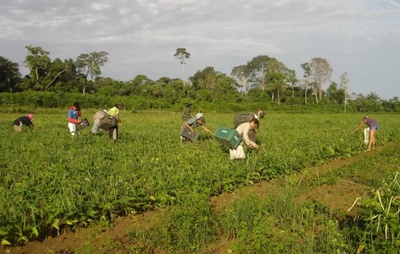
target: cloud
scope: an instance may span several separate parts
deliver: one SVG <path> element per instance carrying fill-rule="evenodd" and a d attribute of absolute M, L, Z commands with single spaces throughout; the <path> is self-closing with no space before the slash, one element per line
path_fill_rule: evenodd
<path fill-rule="evenodd" d="M 253 58 L 260 55 L 267 55 L 278 59 L 290 68 L 295 69 L 299 77 L 303 76 L 299 65 L 315 57 L 323 57 L 330 62 L 334 71 L 333 81 L 339 82 L 339 75 L 347 71 L 355 92 L 367 93 L 374 91 L 386 98 L 400 95 L 393 63 L 399 63 L 400 41 L 400 30 L 398 23 L 400 16 L 400 0 L 344 0 L 328 1 L 306 0 L 279 0 L 275 1 L 249 0 L 206 0 L 202 1 L 188 0 L 139 0 L 135 1 L 121 0 L 109 1 L 67 0 L 38 0 L 34 1 L 22 0 L 3 0 L 0 9 L 0 44 L 2 56 L 19 63 L 23 62 L 26 52 L 25 45 L 41 46 L 50 53 L 51 58 L 76 58 L 79 54 L 100 51 L 108 51 L 110 61 L 103 67 L 103 74 L 119 80 L 129 80 L 142 73 L 153 79 L 165 76 L 173 78 L 181 76 L 181 67 L 173 55 L 177 47 L 184 47 L 193 55 L 187 64 L 188 76 L 192 75 L 202 68 L 210 66 L 229 75 L 234 66 L 245 64 Z"/>

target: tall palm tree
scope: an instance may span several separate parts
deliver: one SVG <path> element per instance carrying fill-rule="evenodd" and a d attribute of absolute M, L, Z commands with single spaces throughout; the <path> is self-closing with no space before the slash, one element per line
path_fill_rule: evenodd
<path fill-rule="evenodd" d="M 191 54 L 186 51 L 186 48 L 177 48 L 175 53 L 174 56 L 180 60 L 182 65 L 182 72 L 183 78 L 182 76 L 183 84 L 184 89 L 185 87 L 185 69 L 186 59 L 189 59 Z"/>

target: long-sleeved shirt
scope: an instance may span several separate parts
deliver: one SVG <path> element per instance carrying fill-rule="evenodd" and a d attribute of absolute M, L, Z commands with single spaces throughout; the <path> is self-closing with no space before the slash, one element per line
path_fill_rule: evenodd
<path fill-rule="evenodd" d="M 68 122 L 75 123 L 80 123 L 80 120 L 79 122 L 78 118 L 80 115 L 80 111 L 76 111 L 74 107 L 70 106 L 67 115 Z"/>
<path fill-rule="evenodd" d="M 245 122 L 245 123 L 240 124 L 236 129 L 241 136 L 244 143 L 248 146 L 252 145 L 253 146 L 257 146 L 257 144 L 255 142 L 251 141 L 248 135 L 250 129 L 250 124 L 249 122 Z"/>
<path fill-rule="evenodd" d="M 19 118 L 14 121 L 13 124 L 14 125 L 20 126 L 20 124 L 28 126 L 32 128 L 33 127 L 33 123 L 32 122 L 29 118 L 28 116 L 23 116 Z"/>

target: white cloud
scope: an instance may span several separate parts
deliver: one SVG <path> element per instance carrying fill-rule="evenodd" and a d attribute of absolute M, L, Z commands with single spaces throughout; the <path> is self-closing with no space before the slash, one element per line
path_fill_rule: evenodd
<path fill-rule="evenodd" d="M 276 58 L 297 72 L 299 77 L 303 74 L 299 65 L 315 57 L 325 57 L 331 64 L 334 70 L 333 81 L 339 82 L 339 75 L 346 71 L 349 75 L 350 85 L 355 91 L 366 94 L 373 91 L 385 98 L 400 96 L 400 89 L 397 81 L 395 65 L 400 59 L 400 29 L 398 23 L 400 16 L 400 0 L 329 0 L 325 1 L 309 0 L 279 0 L 275 1 L 253 0 L 206 0 L 202 1 L 188 0 L 138 0 L 134 1 L 122 0 L 109 1 L 69 0 L 38 0 L 34 1 L 22 0 L 3 0 L 0 9 L 0 55 L 18 63 L 23 62 L 26 52 L 25 45 L 42 46 L 44 50 L 49 51 L 52 58 L 76 58 L 79 54 L 103 50 L 108 52 L 110 61 L 103 69 L 103 74 L 119 80 L 128 80 L 139 74 L 143 74 L 155 79 L 163 76 L 172 77 L 181 77 L 181 68 L 173 55 L 177 47 L 185 47 L 193 55 L 187 64 L 188 75 L 192 75 L 200 69 L 209 66 L 229 74 L 234 66 L 245 64 L 253 58 L 260 55 L 268 55 Z"/>

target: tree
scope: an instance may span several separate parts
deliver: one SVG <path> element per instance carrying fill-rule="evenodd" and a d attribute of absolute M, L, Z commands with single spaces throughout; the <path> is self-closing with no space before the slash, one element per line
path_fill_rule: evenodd
<path fill-rule="evenodd" d="M 92 52 L 88 54 L 80 54 L 77 58 L 76 63 L 77 71 L 85 76 L 86 80 L 90 75 L 90 81 L 92 81 L 93 82 L 95 78 L 102 74 L 100 67 L 104 66 L 108 61 L 108 53 L 104 51 L 99 51 L 101 52 Z M 86 88 L 86 84 L 83 88 L 82 93 L 85 93 Z"/>
<path fill-rule="evenodd" d="M 307 103 L 307 99 L 309 83 L 309 79 L 311 75 L 311 71 L 310 64 L 308 63 L 304 63 L 300 65 L 303 70 L 304 70 L 303 81 L 302 81 L 304 88 L 304 101 L 306 105 Z"/>
<path fill-rule="evenodd" d="M 17 63 L 12 62 L 5 58 L 0 56 L 0 92 L 13 92 L 16 88 L 21 79 L 21 75 L 19 71 L 19 67 Z"/>
<path fill-rule="evenodd" d="M 276 93 L 277 97 L 277 101 L 279 105 L 280 103 L 280 93 L 284 91 L 286 89 L 287 85 L 287 80 L 288 82 L 290 76 L 294 73 L 288 69 L 284 64 L 277 60 L 273 58 L 267 61 L 266 72 L 265 76 L 266 76 L 267 87 L 268 89 L 271 93 L 271 98 L 273 101 Z"/>
<path fill-rule="evenodd" d="M 75 64 L 72 59 L 67 59 L 63 61 L 60 61 L 62 60 L 58 58 L 53 61 L 50 64 L 47 71 L 46 83 L 43 90 L 47 90 L 50 86 L 54 84 L 58 81 L 61 81 L 66 84 L 71 82 L 75 80 L 76 76 L 76 71 Z"/>
<path fill-rule="evenodd" d="M 38 89 L 43 88 L 42 82 L 48 73 L 48 69 L 50 64 L 51 64 L 51 60 L 49 56 L 49 52 L 44 50 L 40 47 L 27 46 L 25 47 L 28 51 L 28 54 L 25 59 L 26 67 L 30 69 L 30 85 L 29 89 L 34 90 Z"/>
<path fill-rule="evenodd" d="M 326 93 L 327 98 L 328 96 L 329 101 L 333 102 L 338 103 L 341 101 L 341 97 L 340 99 L 342 93 L 341 90 L 336 82 L 332 82 L 330 86 L 327 88 Z"/>
<path fill-rule="evenodd" d="M 225 74 L 218 71 L 215 71 L 213 67 L 207 67 L 200 71 L 196 72 L 190 79 L 193 85 L 193 89 L 196 91 L 200 91 L 203 98 L 210 102 L 217 98 L 219 99 L 223 97 L 226 98 L 226 94 L 233 95 L 237 95 L 237 82 L 233 78 L 229 77 Z"/>
<path fill-rule="evenodd" d="M 242 96 L 248 92 L 250 88 L 249 82 L 248 81 L 250 78 L 250 73 L 246 65 L 239 65 L 241 66 L 237 66 L 232 69 L 231 76 L 236 80 L 240 87 L 240 90 L 242 94 Z"/>
<path fill-rule="evenodd" d="M 44 50 L 40 47 L 25 46 L 29 52 L 25 60 L 26 67 L 30 68 L 30 76 L 26 77 L 28 82 L 23 81 L 22 85 L 27 89 L 36 90 L 47 90 L 50 86 L 54 84 L 61 79 L 61 75 L 68 72 L 70 77 L 75 75 L 75 67 L 73 62 L 69 60 L 62 61 L 58 58 L 52 62 L 49 56 L 49 52 Z"/>
<path fill-rule="evenodd" d="M 186 59 L 189 59 L 191 55 L 186 50 L 186 48 L 177 48 L 176 50 L 176 54 L 175 52 L 174 57 L 178 58 L 181 62 L 180 62 L 182 65 L 182 79 L 184 87 L 185 87 L 185 69 Z"/>
<path fill-rule="evenodd" d="M 327 60 L 322 58 L 313 58 L 309 64 L 309 65 L 311 72 L 311 76 L 314 82 L 315 87 L 315 91 L 316 91 L 318 96 L 316 96 L 317 103 L 319 102 L 318 101 L 322 100 L 323 92 L 323 88 L 322 90 L 323 84 L 327 81 L 329 81 L 332 73 L 332 69 L 329 64 Z"/>
<path fill-rule="evenodd" d="M 296 74 L 295 70 L 288 70 L 287 73 L 286 81 L 289 86 L 289 83 L 292 91 L 292 99 L 294 99 L 295 95 L 295 87 L 298 82 L 297 77 L 296 79 Z"/>
<path fill-rule="evenodd" d="M 258 86 L 262 88 L 262 92 L 266 90 L 266 81 L 265 76 L 267 68 L 268 62 L 272 59 L 274 59 L 266 55 L 261 55 L 254 58 L 250 61 L 246 65 L 249 72 L 249 82 L 252 83 L 250 88 L 256 87 Z"/>
<path fill-rule="evenodd" d="M 284 91 L 286 89 L 285 76 L 284 74 L 277 72 L 271 72 L 266 74 L 267 85 L 268 89 L 271 93 L 271 98 L 273 102 L 276 93 L 276 100 L 279 106 L 280 102 L 280 93 Z"/>
<path fill-rule="evenodd" d="M 340 83 L 341 87 L 344 91 L 344 111 L 346 112 L 347 99 L 348 95 L 348 83 L 349 81 L 347 72 L 344 72 L 340 77 Z"/>

